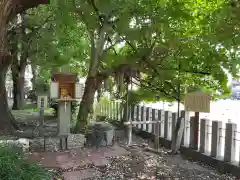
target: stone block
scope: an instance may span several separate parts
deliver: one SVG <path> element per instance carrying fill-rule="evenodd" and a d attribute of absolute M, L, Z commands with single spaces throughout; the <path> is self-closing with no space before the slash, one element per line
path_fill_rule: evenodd
<path fill-rule="evenodd" d="M 29 147 L 30 151 L 37 151 L 45 149 L 44 148 L 44 138 L 40 137 L 38 138 L 32 139 L 30 142 Z"/>
<path fill-rule="evenodd" d="M 59 136 L 55 136 L 53 137 L 45 137 L 45 139 L 42 137 L 31 140 L 30 145 L 30 150 L 35 151 L 43 150 L 52 152 L 57 151 L 58 151 L 61 149 L 60 138 Z M 70 134 L 67 139 L 67 145 L 68 149 L 75 149 L 84 147 L 85 140 L 85 136 L 82 134 Z M 44 146 L 44 140 L 45 142 L 45 149 Z"/>
<path fill-rule="evenodd" d="M 68 149 L 72 149 L 85 147 L 84 146 L 84 144 L 86 140 L 84 135 L 82 134 L 72 134 L 68 136 L 68 142 L 67 140 L 68 144 Z"/>
<path fill-rule="evenodd" d="M 59 151 L 60 149 L 60 138 L 58 137 L 48 137 L 46 138 L 45 139 L 45 151 L 51 151 L 49 152 Z"/>
<path fill-rule="evenodd" d="M 18 140 L 0 140 L 0 144 L 3 146 L 11 147 L 15 149 L 16 151 L 18 148 L 19 152 L 25 152 L 29 151 L 29 140 L 27 139 L 22 138 Z"/>

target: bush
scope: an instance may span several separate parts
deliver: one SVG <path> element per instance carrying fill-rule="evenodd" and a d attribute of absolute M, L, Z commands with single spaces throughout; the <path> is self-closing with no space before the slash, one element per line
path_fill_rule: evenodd
<path fill-rule="evenodd" d="M 11 147 L 5 144 L 6 145 L 2 144 L 0 146 L 0 179 L 3 180 L 48 180 L 52 179 L 50 173 L 45 170 L 38 165 L 29 163 L 23 158 L 23 154 L 17 149 L 15 147 Z"/>

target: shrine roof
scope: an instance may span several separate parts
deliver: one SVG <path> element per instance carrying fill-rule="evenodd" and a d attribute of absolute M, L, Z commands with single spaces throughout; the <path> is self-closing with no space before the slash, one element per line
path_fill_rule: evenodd
<path fill-rule="evenodd" d="M 59 72 L 56 72 L 52 73 L 52 81 L 60 82 L 73 83 L 78 82 L 78 77 L 76 73 L 67 73 Z"/>

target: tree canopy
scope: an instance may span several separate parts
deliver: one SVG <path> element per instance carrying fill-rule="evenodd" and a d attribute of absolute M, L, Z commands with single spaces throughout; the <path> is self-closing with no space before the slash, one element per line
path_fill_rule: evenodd
<path fill-rule="evenodd" d="M 49 4 L 27 11 L 27 22 L 29 31 L 35 33 L 29 40 L 31 44 L 27 50 L 29 62 L 34 70 L 36 77 L 41 77 L 42 73 L 46 75 L 42 79 L 49 79 L 51 71 L 58 67 L 66 65 L 70 67 L 72 71 L 77 72 L 82 76 L 86 77 L 85 89 L 78 116 L 79 122 L 86 122 L 88 115 L 92 110 L 95 92 L 111 91 L 115 98 L 123 98 L 125 90 L 125 84 L 130 82 L 138 88 L 132 92 L 132 96 L 138 101 L 145 100 L 154 101 L 159 98 L 170 101 L 178 100 L 183 101 L 186 92 L 198 89 L 209 93 L 214 97 L 219 97 L 219 91 L 222 96 L 226 96 L 231 92 L 227 85 L 227 73 L 236 78 L 239 71 L 239 8 L 237 2 L 221 0 L 217 2 L 213 0 L 206 1 L 202 0 L 195 1 L 159 0 L 144 1 L 140 0 L 66 0 L 60 1 L 54 0 Z M 81 124 L 77 124 L 77 130 Z"/>

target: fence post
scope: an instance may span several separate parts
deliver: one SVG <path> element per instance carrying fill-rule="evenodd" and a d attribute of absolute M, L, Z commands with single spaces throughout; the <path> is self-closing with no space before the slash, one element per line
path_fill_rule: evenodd
<path fill-rule="evenodd" d="M 157 116 L 158 118 L 157 113 L 158 111 L 156 109 L 152 109 L 152 121 L 158 121 L 158 119 Z M 158 129 L 156 129 L 159 123 L 155 123 L 157 124 L 153 124 L 152 127 L 152 132 L 151 133 L 155 135 L 157 135 L 159 134 L 156 134 L 156 130 Z"/>
<path fill-rule="evenodd" d="M 107 102 L 105 106 L 106 108 L 106 117 L 108 117 L 108 108 L 109 104 Z"/>
<path fill-rule="evenodd" d="M 130 117 L 132 121 L 134 121 L 134 117 L 135 107 L 136 106 L 132 105 L 130 107 L 130 116 L 128 117 Z M 134 124 L 133 126 L 135 126 Z"/>
<path fill-rule="evenodd" d="M 207 144 L 209 144 L 209 142 L 207 137 L 208 133 L 207 135 L 207 129 L 210 123 L 210 121 L 206 119 L 201 119 L 200 122 L 200 147 L 199 151 L 202 153 L 205 153 L 207 148 Z"/>
<path fill-rule="evenodd" d="M 170 134 L 172 133 L 168 130 L 170 130 L 169 126 L 170 128 L 170 124 L 172 117 L 172 115 L 170 111 L 165 111 L 164 127 L 164 137 L 165 139 L 169 139 L 169 134 Z"/>
<path fill-rule="evenodd" d="M 144 106 L 141 106 L 141 121 L 145 121 L 146 119 L 146 110 Z M 145 130 L 146 125 L 145 127 L 144 124 L 141 124 L 141 129 L 142 131 Z"/>
<path fill-rule="evenodd" d="M 231 162 L 235 160 L 236 150 L 235 152 L 236 148 L 235 133 L 237 129 L 237 125 L 232 123 L 226 123 L 226 127 L 225 140 L 225 148 L 224 157 L 224 161 L 229 162 Z"/>
<path fill-rule="evenodd" d="M 151 123 L 152 119 L 152 108 L 150 108 L 149 111 L 149 120 Z M 152 133 L 153 126 L 154 125 L 150 123 L 149 126 L 148 132 L 151 133 Z"/>
<path fill-rule="evenodd" d="M 113 117 L 112 116 L 113 120 L 116 120 L 116 102 L 114 100 L 112 103 L 112 111 L 113 111 L 112 115 Z"/>
<path fill-rule="evenodd" d="M 137 105 L 136 116 L 136 121 L 140 121 L 141 119 L 141 109 L 139 105 Z M 139 129 L 141 128 L 141 125 L 139 124 L 138 123 L 136 127 Z"/>
<path fill-rule="evenodd" d="M 118 122 L 119 118 L 119 109 L 117 108 L 119 108 L 118 104 L 120 103 L 116 102 L 116 119 Z"/>
<path fill-rule="evenodd" d="M 105 116 L 108 117 L 108 103 L 106 103 L 105 106 Z"/>
<path fill-rule="evenodd" d="M 182 142 L 181 144 L 185 146 L 189 146 L 189 141 L 190 131 L 189 127 L 190 128 L 189 116 L 189 112 L 184 110 L 183 109 L 180 113 L 180 116 L 184 118 L 184 129 Z"/>
<path fill-rule="evenodd" d="M 159 133 L 159 137 L 164 137 L 164 110 L 158 110 L 158 120 L 162 122 L 159 123 L 160 128 L 158 129 L 160 130 Z"/>
<path fill-rule="evenodd" d="M 177 117 L 177 113 L 172 113 L 172 117 L 171 130 L 171 139 L 173 142 L 174 132 L 176 127 Z"/>
<path fill-rule="evenodd" d="M 110 115 L 110 110 L 109 112 L 110 107 L 110 103 L 108 101 L 107 106 L 107 115 L 108 119 Z"/>
<path fill-rule="evenodd" d="M 133 118 L 132 116 L 133 121 L 137 121 L 137 106 L 134 106 L 133 109 Z M 134 125 L 134 127 L 137 127 L 137 125 Z"/>
<path fill-rule="evenodd" d="M 198 144 L 196 144 L 195 139 L 196 138 L 195 136 L 196 132 L 195 134 L 196 126 L 200 125 L 198 124 L 198 120 L 197 122 L 194 116 L 192 117 L 190 117 L 190 147 L 195 150 L 198 150 Z"/>
<path fill-rule="evenodd" d="M 120 112 L 119 110 L 120 116 L 120 122 L 123 118 L 123 113 L 124 109 L 123 111 L 124 107 L 123 109 L 123 104 L 124 103 L 120 102 L 120 109 L 119 107 Z"/>
<path fill-rule="evenodd" d="M 110 101 L 109 104 L 109 119 L 113 120 L 112 119 L 112 101 Z"/>
<path fill-rule="evenodd" d="M 159 148 L 159 124 L 161 123 L 157 122 L 156 124 L 153 124 L 152 129 L 152 134 L 154 134 L 154 139 L 155 137 L 154 144 L 155 148 L 158 152 Z M 158 121 L 158 110 L 154 109 L 152 109 L 152 121 Z"/>
<path fill-rule="evenodd" d="M 212 121 L 212 134 L 211 151 L 211 156 L 213 157 L 217 157 L 221 156 L 221 150 L 223 141 L 221 137 L 223 133 L 222 134 L 222 129 L 223 125 L 221 121 Z"/>
<path fill-rule="evenodd" d="M 146 122 L 149 122 L 151 118 L 152 108 L 148 107 L 146 109 Z M 150 130 L 150 124 L 146 124 L 146 132 L 149 132 Z"/>
<path fill-rule="evenodd" d="M 111 101 L 110 106 L 110 111 L 111 115 L 110 113 L 110 117 L 113 121 L 114 117 L 114 107 L 113 109 L 114 105 L 114 103 L 115 102 Z"/>

